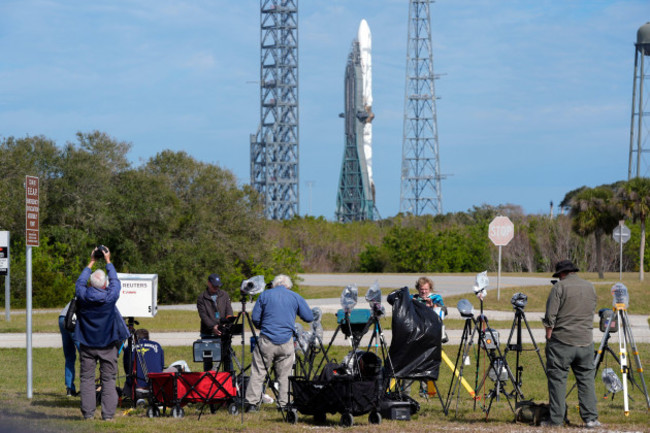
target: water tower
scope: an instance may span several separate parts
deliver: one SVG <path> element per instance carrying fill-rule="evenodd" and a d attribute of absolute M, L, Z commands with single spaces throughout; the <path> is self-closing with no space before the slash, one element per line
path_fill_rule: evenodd
<path fill-rule="evenodd" d="M 646 106 L 650 101 L 650 71 L 646 71 L 646 67 L 650 67 L 648 60 L 650 56 L 650 21 L 639 28 L 637 32 L 637 39 L 635 46 L 634 79 L 633 85 L 631 117 L 628 174 L 628 180 L 634 177 L 650 177 L 648 158 L 644 155 L 650 152 L 650 136 L 648 132 L 650 128 L 650 111 Z"/>

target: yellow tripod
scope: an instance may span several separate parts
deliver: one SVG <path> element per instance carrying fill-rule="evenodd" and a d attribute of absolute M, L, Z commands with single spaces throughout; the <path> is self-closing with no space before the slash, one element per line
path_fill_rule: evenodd
<path fill-rule="evenodd" d="M 635 362 L 642 387 L 639 388 L 645 397 L 648 410 L 650 410 L 650 400 L 643 374 L 643 369 L 636 344 L 632 333 L 627 312 L 627 306 L 629 299 L 626 287 L 621 283 L 616 283 L 611 290 L 614 300 L 614 312 L 607 323 L 606 330 L 594 361 L 594 365 L 598 366 L 608 340 L 611 327 L 610 325 L 612 320 L 617 319 L 619 326 L 619 357 L 620 369 L 622 376 L 622 380 L 624 400 L 624 415 L 629 417 L 628 377 L 632 383 L 636 383 L 628 360 L 628 346 L 632 349 L 631 353 Z"/>

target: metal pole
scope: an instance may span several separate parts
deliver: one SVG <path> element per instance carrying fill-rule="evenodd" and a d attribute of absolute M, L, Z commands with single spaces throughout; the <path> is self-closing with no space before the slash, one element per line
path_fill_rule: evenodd
<path fill-rule="evenodd" d="M 10 273 L 8 268 L 8 272 L 5 278 L 5 319 L 8 323 L 10 320 Z"/>
<path fill-rule="evenodd" d="M 8 323 L 10 320 L 10 261 L 11 263 L 10 254 L 10 232 L 7 232 L 7 273 L 5 277 L 5 319 Z"/>
<path fill-rule="evenodd" d="M 500 286 L 501 266 L 502 251 L 502 247 L 503 246 L 499 245 L 498 250 L 498 266 L 497 287 L 497 300 L 500 300 Z"/>
<path fill-rule="evenodd" d="M 622 281 L 622 258 L 623 246 L 622 235 L 623 237 L 622 227 L 619 226 L 620 231 L 619 234 L 619 244 L 620 248 L 619 261 L 620 261 L 619 266 L 619 280 Z"/>
<path fill-rule="evenodd" d="M 27 398 L 31 399 L 33 397 L 32 380 L 32 247 L 27 245 L 26 258 L 26 338 L 27 360 Z"/>

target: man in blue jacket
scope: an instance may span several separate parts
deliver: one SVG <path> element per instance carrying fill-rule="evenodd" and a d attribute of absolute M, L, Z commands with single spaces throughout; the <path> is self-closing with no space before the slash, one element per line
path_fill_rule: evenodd
<path fill-rule="evenodd" d="M 95 369 L 98 361 L 100 365 L 102 420 L 112 420 L 115 415 L 118 399 L 116 387 L 118 352 L 120 345 L 129 335 L 128 329 L 121 315 L 116 307 L 116 303 L 120 295 L 121 285 L 114 266 L 111 262 L 108 248 L 101 246 L 92 251 L 89 264 L 81 273 L 76 283 L 76 295 L 78 299 L 78 321 L 74 332 L 75 340 L 79 343 L 80 359 L 80 377 L 81 411 L 85 420 L 94 418 L 96 406 Z M 102 254 L 106 262 L 107 277 L 103 270 L 97 270 L 91 274 L 92 268 L 97 260 Z"/>
<path fill-rule="evenodd" d="M 294 362 L 294 334 L 296 314 L 307 323 L 314 320 L 313 314 L 306 301 L 298 294 L 291 291 L 292 285 L 291 279 L 285 275 L 279 275 L 274 278 L 271 289 L 263 292 L 255 303 L 251 318 L 256 328 L 260 329 L 260 335 L 254 350 L 251 368 L 251 376 L 246 392 L 246 411 L 256 410 L 262 396 L 262 386 L 267 373 L 266 368 L 270 369 L 274 362 L 279 386 L 278 404 L 282 407 L 286 406 L 288 402 L 288 378 Z"/>

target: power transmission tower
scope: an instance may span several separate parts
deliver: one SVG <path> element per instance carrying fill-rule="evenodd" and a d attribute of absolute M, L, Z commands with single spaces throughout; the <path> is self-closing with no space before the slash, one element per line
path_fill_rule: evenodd
<path fill-rule="evenodd" d="M 650 101 L 650 71 L 646 71 L 646 67 L 650 67 L 650 62 L 646 63 L 646 59 L 650 58 L 650 22 L 640 27 L 637 32 L 637 41 L 635 44 L 634 78 L 632 100 L 632 108 L 630 132 L 629 162 L 628 167 L 628 180 L 634 177 L 648 177 L 650 174 L 648 171 L 648 163 L 646 160 L 642 165 L 643 154 L 650 152 L 650 132 L 650 124 L 648 124 L 650 113 L 646 106 Z M 636 161 L 633 159 L 636 155 Z"/>
<path fill-rule="evenodd" d="M 289 219 L 299 214 L 299 140 L 298 115 L 299 111 L 298 96 L 298 11 L 297 0 L 261 0 L 261 44 L 260 87 L 261 120 L 257 133 L 251 136 L 251 186 L 262 195 L 265 207 L 265 216 L 270 219 Z"/>
<path fill-rule="evenodd" d="M 409 9 L 408 34 L 406 65 L 405 103 L 403 133 L 400 211 L 417 215 L 431 213 L 442 214 L 441 179 L 438 146 L 438 135 L 432 47 L 430 17 L 430 0 L 410 0 Z"/>

